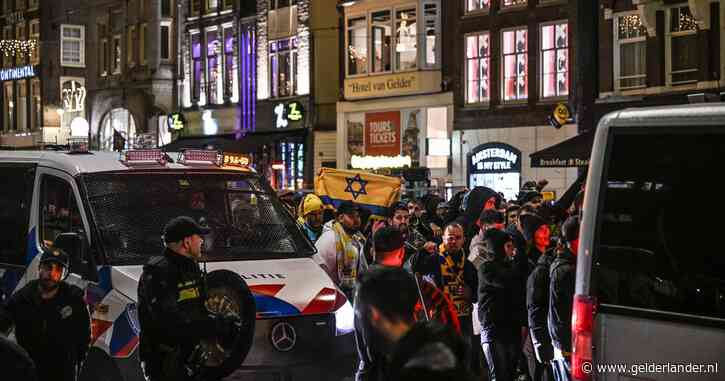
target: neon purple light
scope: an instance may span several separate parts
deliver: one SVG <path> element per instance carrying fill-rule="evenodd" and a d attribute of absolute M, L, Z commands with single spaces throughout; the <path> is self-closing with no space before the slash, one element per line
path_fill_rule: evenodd
<path fill-rule="evenodd" d="M 244 25 L 240 28 L 239 53 L 240 71 L 239 75 L 240 79 L 240 88 L 239 117 L 237 127 L 235 133 L 235 138 L 240 139 L 248 133 L 255 130 L 256 122 L 256 46 L 254 28 L 254 24 L 249 25 Z"/>

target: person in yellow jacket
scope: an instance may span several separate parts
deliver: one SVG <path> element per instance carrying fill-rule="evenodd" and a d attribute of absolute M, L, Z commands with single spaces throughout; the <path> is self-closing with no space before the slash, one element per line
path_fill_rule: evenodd
<path fill-rule="evenodd" d="M 302 230 L 313 243 L 317 241 L 322 233 L 323 227 L 323 212 L 324 210 L 322 201 L 317 195 L 309 193 L 305 196 L 299 204 L 298 209 L 298 218 L 297 222 Z"/>

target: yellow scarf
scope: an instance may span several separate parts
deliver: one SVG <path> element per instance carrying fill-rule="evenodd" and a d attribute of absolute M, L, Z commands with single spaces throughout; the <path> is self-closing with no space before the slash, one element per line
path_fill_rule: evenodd
<path fill-rule="evenodd" d="M 351 237 L 347 233 L 339 222 L 334 222 L 333 227 L 336 238 L 336 256 L 337 270 L 340 288 L 344 290 L 352 290 L 359 270 L 360 266 L 366 267 L 365 261 L 360 254 L 360 250 L 363 246 L 362 242 L 363 238 L 357 234 Z"/>
<path fill-rule="evenodd" d="M 464 290 L 466 286 L 463 276 L 466 257 L 465 252 L 461 251 L 461 257 L 457 264 L 447 252 L 444 244 L 439 246 L 439 255 L 444 259 L 441 263 L 441 267 L 442 283 L 441 287 L 443 291 L 451 300 L 456 309 L 458 316 L 466 316 L 471 314 L 472 306 L 470 302 L 466 299 Z"/>

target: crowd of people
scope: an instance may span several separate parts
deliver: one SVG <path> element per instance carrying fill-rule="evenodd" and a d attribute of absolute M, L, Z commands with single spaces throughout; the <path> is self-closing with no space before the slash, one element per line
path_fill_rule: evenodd
<path fill-rule="evenodd" d="M 359 360 L 356 380 L 480 379 L 484 375 L 490 380 L 571 380 L 571 314 L 574 291 L 579 225 L 583 190 L 573 188 L 556 201 L 544 201 L 541 193 L 547 181 L 525 183 L 516 200 L 505 200 L 503 195 L 485 186 L 459 192 L 447 202 L 436 195 L 405 199 L 389 207 L 385 219 L 370 218 L 368 211 L 350 201 L 344 201 L 331 216 L 317 195 L 308 194 L 298 198 L 282 198 L 297 215 L 300 227 L 317 247 L 316 261 L 355 305 L 355 334 Z"/>

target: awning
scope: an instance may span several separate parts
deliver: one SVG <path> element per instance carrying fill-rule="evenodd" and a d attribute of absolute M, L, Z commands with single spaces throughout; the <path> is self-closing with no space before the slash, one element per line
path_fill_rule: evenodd
<path fill-rule="evenodd" d="M 594 131 L 590 130 L 585 132 L 557 144 L 534 153 L 530 154 L 531 162 L 531 167 L 537 168 L 556 167 L 584 167 L 588 165 L 594 138 Z"/>
<path fill-rule="evenodd" d="M 254 153 L 263 145 L 290 138 L 299 137 L 304 137 L 308 129 L 292 129 L 288 130 L 250 133 L 237 140 L 234 134 L 227 134 L 208 136 L 188 136 L 182 137 L 166 145 L 160 148 L 167 152 L 177 152 L 183 149 L 213 149 L 231 153 Z"/>

